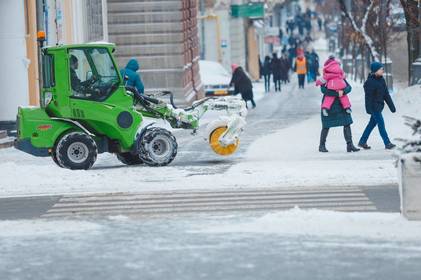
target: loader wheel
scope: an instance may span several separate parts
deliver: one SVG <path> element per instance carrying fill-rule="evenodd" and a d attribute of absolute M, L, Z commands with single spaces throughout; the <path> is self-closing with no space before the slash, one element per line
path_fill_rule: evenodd
<path fill-rule="evenodd" d="M 54 162 L 57 166 L 62 167 L 58 161 L 56 151 L 56 147 L 54 147 L 52 153 L 51 151 L 51 156 Z"/>
<path fill-rule="evenodd" d="M 129 165 L 138 165 L 144 163 L 138 154 L 133 154 L 129 152 L 125 152 L 127 153 L 121 153 L 117 154 L 117 156 L 118 160 L 124 164 Z"/>
<path fill-rule="evenodd" d="M 173 161 L 176 156 L 177 152 L 178 145 L 175 138 L 170 131 L 166 130 L 166 129 L 154 127 L 154 128 L 147 129 L 140 140 L 139 146 L 140 156 L 145 163 L 150 166 L 163 166 L 167 165 Z"/>
<path fill-rule="evenodd" d="M 237 139 L 236 143 L 228 145 L 229 146 L 222 146 L 219 141 L 220 136 L 227 130 L 227 127 L 219 127 L 215 129 L 214 129 L 211 134 L 209 140 L 210 147 L 211 147 L 214 152 L 218 154 L 223 156 L 227 156 L 233 154 L 237 149 L 239 145 L 239 140 Z"/>
<path fill-rule="evenodd" d="M 59 141 L 54 152 L 56 155 L 59 166 L 70 169 L 75 170 L 83 169 L 87 170 L 93 165 L 96 160 L 98 151 L 97 146 L 94 140 L 88 135 L 84 133 L 80 132 L 73 132 L 63 136 Z"/>

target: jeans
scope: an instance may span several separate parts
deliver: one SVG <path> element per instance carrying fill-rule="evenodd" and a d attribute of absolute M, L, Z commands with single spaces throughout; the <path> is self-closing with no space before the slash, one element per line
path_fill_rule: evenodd
<path fill-rule="evenodd" d="M 371 114 L 371 117 L 369 122 L 367 125 L 359 142 L 361 144 L 366 144 L 371 133 L 376 126 L 378 126 L 379 131 L 385 145 L 392 143 L 389 139 L 385 126 L 384 120 L 381 112 L 375 112 Z"/>
<path fill-rule="evenodd" d="M 307 75 L 303 74 L 298 74 L 298 80 L 299 88 L 303 88 L 304 90 L 305 76 Z"/>
<path fill-rule="evenodd" d="M 272 75 L 264 75 L 265 89 L 266 92 L 269 92 L 270 90 L 270 76 Z"/>

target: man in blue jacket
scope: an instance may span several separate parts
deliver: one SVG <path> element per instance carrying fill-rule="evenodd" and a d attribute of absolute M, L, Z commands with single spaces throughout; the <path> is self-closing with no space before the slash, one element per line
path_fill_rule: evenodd
<path fill-rule="evenodd" d="M 140 94 L 144 94 L 144 86 L 141 79 L 139 74 L 136 72 L 140 69 L 139 64 L 136 59 L 132 58 L 133 59 L 130 59 L 125 68 L 120 70 L 121 76 L 122 74 L 123 79 L 127 79 L 125 83 L 126 87 L 127 86 L 135 87 Z"/>
<path fill-rule="evenodd" d="M 371 115 L 370 120 L 359 142 L 359 146 L 365 149 L 370 149 L 371 147 L 367 145 L 367 141 L 373 129 L 377 126 L 384 143 L 386 149 L 392 149 L 396 147 L 390 140 L 387 133 L 382 112 L 384 108 L 384 104 L 386 103 L 391 111 L 391 112 L 395 113 L 396 109 L 388 90 L 385 80 L 383 76 L 384 72 L 383 65 L 378 62 L 373 62 L 371 65 L 371 72 L 364 84 L 366 112 Z"/>

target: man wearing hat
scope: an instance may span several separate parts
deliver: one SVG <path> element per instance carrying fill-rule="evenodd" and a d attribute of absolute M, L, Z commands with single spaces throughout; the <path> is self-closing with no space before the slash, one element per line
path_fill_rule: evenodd
<path fill-rule="evenodd" d="M 385 80 L 383 76 L 384 72 L 383 65 L 379 62 L 373 62 L 371 65 L 371 72 L 364 84 L 366 112 L 371 115 L 370 120 L 363 133 L 358 145 L 359 146 L 364 149 L 369 149 L 371 148 L 367 143 L 369 137 L 373 129 L 377 126 L 384 143 L 386 149 L 392 149 L 396 147 L 390 140 L 387 133 L 382 112 L 384 108 L 384 103 L 387 104 L 392 113 L 396 113 L 396 109 L 388 90 Z"/>

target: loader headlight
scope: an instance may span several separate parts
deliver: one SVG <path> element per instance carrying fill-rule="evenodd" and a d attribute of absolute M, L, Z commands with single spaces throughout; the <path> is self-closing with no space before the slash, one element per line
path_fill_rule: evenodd
<path fill-rule="evenodd" d="M 44 98 L 43 107 L 46 107 L 51 101 L 53 96 L 51 92 L 45 92 L 44 94 Z"/>

